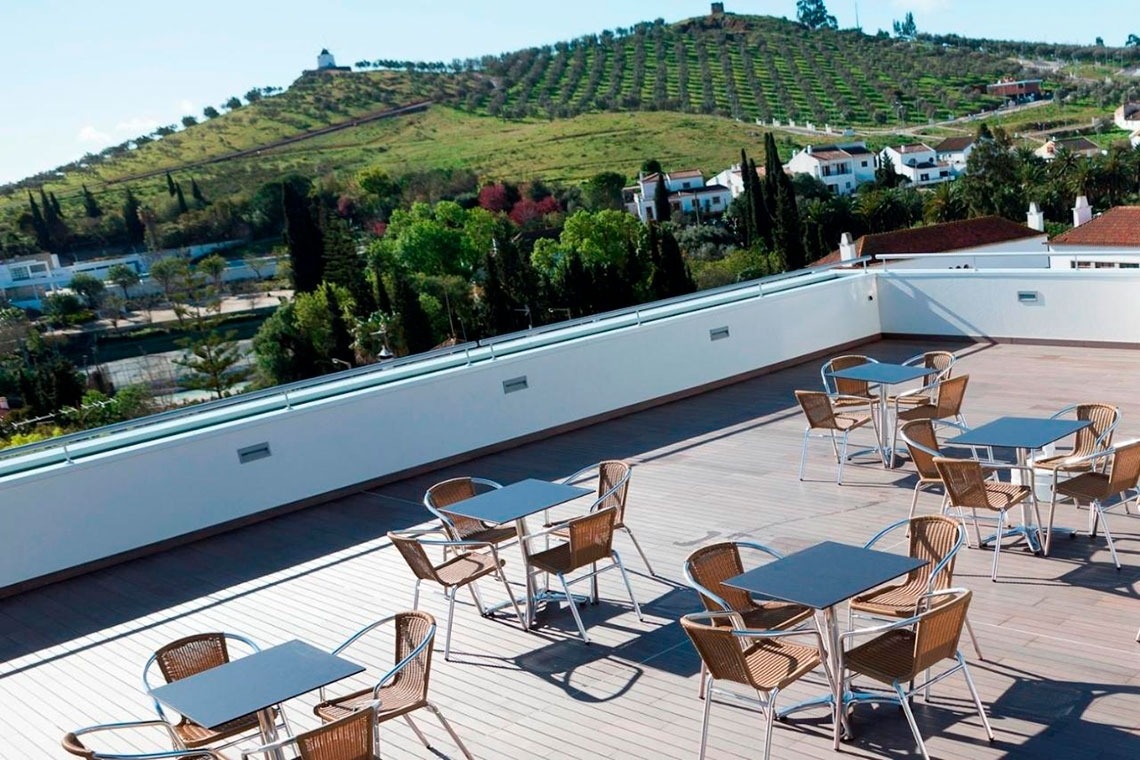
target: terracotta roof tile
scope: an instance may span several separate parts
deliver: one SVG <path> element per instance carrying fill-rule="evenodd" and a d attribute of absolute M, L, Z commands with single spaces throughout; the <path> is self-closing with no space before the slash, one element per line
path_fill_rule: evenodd
<path fill-rule="evenodd" d="M 986 216 L 977 218 L 883 233 L 864 235 L 855 242 L 857 256 L 940 253 L 971 249 L 994 244 L 1035 237 L 1044 234 L 1027 226 L 996 216 Z M 839 250 L 835 251 L 814 263 L 818 265 L 838 263 L 840 259 Z"/>
<path fill-rule="evenodd" d="M 974 137 L 963 136 L 961 137 L 953 137 L 947 138 L 938 144 L 934 149 L 937 153 L 963 151 L 974 143 Z"/>
<path fill-rule="evenodd" d="M 1140 246 L 1140 206 L 1122 206 L 1112 208 L 1084 224 L 1063 233 L 1052 240 L 1053 244 L 1065 245 L 1131 247 Z"/>

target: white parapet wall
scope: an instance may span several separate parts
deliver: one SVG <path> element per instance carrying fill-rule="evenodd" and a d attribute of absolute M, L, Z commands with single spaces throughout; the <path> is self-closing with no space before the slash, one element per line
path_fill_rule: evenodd
<path fill-rule="evenodd" d="M 699 301 L 670 317 L 641 323 L 631 316 L 626 327 L 558 342 L 535 338 L 535 348 L 498 345 L 496 357 L 207 426 L 0 477 L 0 588 L 8 587 L 357 484 L 742 375 L 834 346 L 877 336 L 881 329 L 873 275 L 854 274 L 781 290 L 779 284 L 764 295 L 700 309 Z M 238 452 L 254 452 L 244 464 Z"/>
<path fill-rule="evenodd" d="M 1140 345 L 1140 270 L 993 270 L 880 271 L 877 284 L 882 330 L 886 334 L 954 336 L 1032 341 L 1065 341 Z"/>

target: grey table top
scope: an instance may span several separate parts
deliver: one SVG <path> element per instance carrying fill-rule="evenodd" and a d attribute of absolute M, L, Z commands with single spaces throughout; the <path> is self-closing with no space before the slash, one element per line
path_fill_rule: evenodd
<path fill-rule="evenodd" d="M 925 560 L 827 541 L 757 567 L 726 581 L 726 585 L 741 589 L 755 595 L 798 604 L 820 610 L 835 606 L 848 599 L 927 564 Z"/>
<path fill-rule="evenodd" d="M 561 484 L 535 479 L 527 479 L 479 494 L 471 498 L 449 505 L 444 509 L 448 512 L 489 523 L 499 524 L 511 522 L 588 494 L 596 493 L 593 489 Z"/>
<path fill-rule="evenodd" d="M 1068 436 L 1089 425 L 1089 421 L 1061 419 L 1010 417 L 1001 417 L 946 440 L 947 444 L 991 446 L 1020 449 L 1039 449 L 1048 444 Z"/>
<path fill-rule="evenodd" d="M 936 374 L 938 370 L 921 366 L 914 366 L 877 362 L 870 362 L 863 364 L 827 373 L 834 378 L 857 380 L 887 385 L 899 383 Z"/>
<path fill-rule="evenodd" d="M 294 640 L 232 661 L 189 677 L 154 688 L 150 693 L 158 701 L 209 729 L 285 701 L 347 677 L 363 672 L 365 668 L 300 641 Z"/>

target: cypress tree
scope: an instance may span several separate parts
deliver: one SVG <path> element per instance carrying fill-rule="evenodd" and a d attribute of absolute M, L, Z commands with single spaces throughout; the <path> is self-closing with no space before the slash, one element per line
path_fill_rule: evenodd
<path fill-rule="evenodd" d="M 751 196 L 751 214 L 754 226 L 753 237 L 753 244 L 762 244 L 769 249 L 772 247 L 773 229 L 772 214 L 768 197 L 766 179 L 763 183 L 759 177 L 757 167 L 754 160 L 750 160 L 747 172 L 748 180 L 752 189 Z"/>
<path fill-rule="evenodd" d="M 49 232 L 55 228 L 59 224 L 59 219 L 55 209 L 42 186 L 39 191 L 43 216 Z"/>
<path fill-rule="evenodd" d="M 331 350 L 332 357 L 355 366 L 355 354 L 352 347 L 353 340 L 345 319 L 345 308 L 340 302 L 337 292 L 337 288 L 325 283 L 322 287 L 325 291 L 331 322 L 332 344 Z"/>
<path fill-rule="evenodd" d="M 37 245 L 40 249 L 46 251 L 50 249 L 50 237 L 46 223 L 40 209 L 30 191 L 28 191 L 28 198 L 30 206 L 31 216 L 31 221 L 36 239 Z"/>
<path fill-rule="evenodd" d="M 174 197 L 176 194 L 176 185 L 169 171 L 168 170 L 165 175 L 168 193 L 169 197 Z"/>
<path fill-rule="evenodd" d="M 283 183 L 282 202 L 285 221 L 285 237 L 290 259 L 294 291 L 301 293 L 315 292 L 323 278 L 323 243 L 320 229 L 313 213 L 313 201 L 290 182 Z"/>
<path fill-rule="evenodd" d="M 781 182 L 778 189 L 774 236 L 775 249 L 778 255 L 782 257 L 785 271 L 801 270 L 806 264 L 806 253 L 804 247 L 803 232 L 794 190 L 789 179 L 787 183 Z"/>
<path fill-rule="evenodd" d="M 418 295 L 413 287 L 407 274 L 398 269 L 393 275 L 395 292 L 394 297 L 394 307 L 399 316 L 405 349 L 411 354 L 420 353 L 431 349 L 435 346 L 430 320 L 420 304 Z"/>
<path fill-rule="evenodd" d="M 175 186 L 175 194 L 176 196 L 180 214 L 184 214 L 187 213 L 189 209 L 179 182 Z"/>
<path fill-rule="evenodd" d="M 501 266 L 496 252 L 493 248 L 486 253 L 484 262 L 486 274 L 482 291 L 482 299 L 485 306 L 488 331 L 492 335 L 499 335 L 512 331 L 514 327 L 516 314 L 513 310 L 513 306 L 506 292 L 500 270 Z"/>
<path fill-rule="evenodd" d="M 377 310 L 377 304 L 372 285 L 367 274 L 364 260 L 357 251 L 356 244 L 348 225 L 344 220 L 325 214 L 322 217 L 323 258 L 323 279 L 327 282 L 344 287 L 352 296 L 354 301 L 353 314 L 360 318 L 366 318 Z"/>
<path fill-rule="evenodd" d="M 126 192 L 122 213 L 128 240 L 132 246 L 144 244 L 147 229 L 139 216 L 140 204 L 129 187 Z"/>
<path fill-rule="evenodd" d="M 191 178 L 191 195 L 200 207 L 205 207 L 208 203 L 201 191 L 194 178 Z"/>
<path fill-rule="evenodd" d="M 741 152 L 741 160 L 739 165 L 741 174 L 743 200 L 742 205 L 743 218 L 741 222 L 741 229 L 743 248 L 750 248 L 755 235 L 756 229 L 753 207 L 753 184 L 749 178 L 749 161 L 745 151 L 742 147 Z"/>
<path fill-rule="evenodd" d="M 62 219 L 64 215 L 61 209 L 61 207 L 56 197 L 53 192 L 49 192 L 49 199 L 53 210 L 57 218 Z"/>
<path fill-rule="evenodd" d="M 89 218 L 97 218 L 102 216 L 103 212 L 92 193 L 83 184 L 82 188 L 85 213 Z"/>
<path fill-rule="evenodd" d="M 662 230 L 660 236 L 659 252 L 651 277 L 653 291 L 656 298 L 663 299 L 695 292 L 696 285 L 680 250 L 677 240 L 669 230 Z"/>
<path fill-rule="evenodd" d="M 669 200 L 669 195 L 664 172 L 659 172 L 654 194 L 654 217 L 657 222 L 668 222 L 671 217 L 671 208 Z"/>

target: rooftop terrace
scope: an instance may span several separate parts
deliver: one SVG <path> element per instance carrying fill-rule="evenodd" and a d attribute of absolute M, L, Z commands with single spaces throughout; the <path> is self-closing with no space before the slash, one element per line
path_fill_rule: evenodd
<path fill-rule="evenodd" d="M 62 757 L 57 743 L 65 731 L 84 724 L 151 716 L 152 709 L 140 686 L 141 667 L 155 647 L 193 631 L 242 631 L 266 646 L 297 638 L 329 649 L 361 625 L 410 605 L 412 576 L 384 533 L 427 522 L 420 498 L 430 483 L 461 473 L 510 482 L 527 477 L 556 478 L 603 458 L 624 458 L 634 464 L 628 518 L 662 577 L 650 578 L 624 535 L 617 538 L 647 620 L 635 618 L 615 575 L 602 576 L 602 603 L 583 612 L 594 644 L 582 645 L 567 609 L 549 609 L 534 633 L 524 633 L 508 618 L 482 619 L 460 598 L 451 663 L 436 659 L 431 693 L 476 755 L 485 758 L 690 758 L 696 755 L 702 703 L 696 698 L 699 660 L 675 620 L 700 605 L 681 578 L 681 561 L 698 545 L 724 538 L 748 538 L 789 552 L 826 539 L 861 544 L 881 527 L 906 516 L 914 474 L 910 467 L 887 471 L 869 459 L 847 469 L 844 487 L 837 487 L 822 444 L 810 455 L 806 482 L 796 480 L 802 422 L 791 391 L 819 386 L 817 359 L 753 379 L 374 489 L 0 601 L 0 732 L 4 757 Z M 1140 618 L 1140 517 L 1117 510 L 1109 519 L 1124 569 L 1115 572 L 1103 541 L 1060 540 L 1046 559 L 1013 548 L 1003 554 L 999 583 L 989 582 L 990 552 L 963 550 L 954 577 L 976 593 L 970 615 L 986 658 L 979 662 L 963 643 L 997 737 L 990 746 L 959 678 L 938 684 L 931 704 L 916 701 L 916 713 L 933 758 L 1136 758 L 1140 740 L 1140 645 L 1133 641 Z M 1122 438 L 1140 434 L 1140 403 L 1135 397 L 1140 351 L 1121 348 L 1077 348 L 1020 344 L 958 343 L 960 372 L 972 376 L 964 412 L 974 425 L 1004 414 L 1045 415 L 1077 400 L 1108 400 L 1123 409 Z M 914 755 L 913 743 L 900 711 L 860 706 L 845 756 L 878 758 Z M 721 704 L 713 712 L 710 758 L 756 757 L 763 724 L 759 715 Z M 800 712 L 775 730 L 773 757 L 834 757 L 825 711 Z M 402 723 L 388 723 L 381 730 L 386 757 L 433 758 Z M 859 350 L 881 359 L 904 359 L 930 344 L 888 340 L 872 342 Z M 312 695 L 287 705 L 295 729 L 313 727 Z M 422 721 L 442 755 L 456 757 L 455 748 L 430 721 Z M 1087 518 L 1070 507 L 1058 510 L 1058 525 L 1081 527 Z M 788 700 L 820 690 L 817 677 L 789 689 Z M 429 591 L 422 606 L 443 619 L 444 599 Z M 521 578 L 514 551 L 506 552 L 508 576 Z M 920 511 L 935 511 L 937 496 L 920 498 Z"/>

